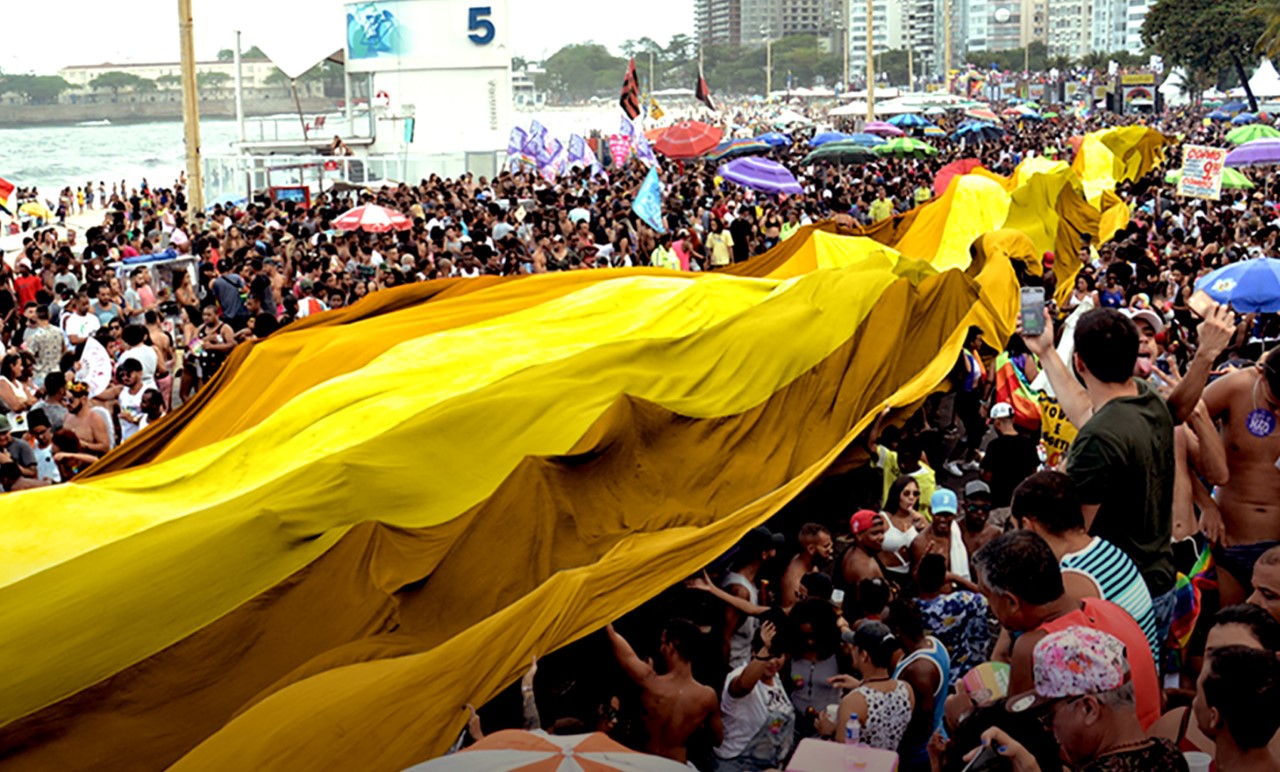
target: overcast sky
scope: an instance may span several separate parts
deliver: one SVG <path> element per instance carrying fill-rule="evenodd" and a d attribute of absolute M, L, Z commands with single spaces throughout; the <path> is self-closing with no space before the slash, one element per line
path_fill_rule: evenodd
<path fill-rule="evenodd" d="M 110 3 L 99 0 L 64 0 L 52 7 L 30 2 L 5 2 L 4 27 L 8 33 L 0 52 L 0 71 L 51 74 L 63 66 L 75 64 L 176 61 L 179 55 L 177 11 L 177 0 L 157 0 L 135 4 Z M 665 43 L 676 33 L 693 33 L 693 3 L 689 0 L 649 0 L 633 5 L 616 4 L 605 0 L 510 0 L 510 18 L 513 54 L 536 59 L 552 53 L 567 44 L 593 40 L 616 50 L 625 39 L 648 36 Z M 232 47 L 239 14 L 227 11 L 236 0 L 193 0 L 196 54 L 199 59 L 213 58 L 219 49 Z M 316 0 L 255 0 L 275 4 L 297 3 L 300 9 L 315 8 Z"/>

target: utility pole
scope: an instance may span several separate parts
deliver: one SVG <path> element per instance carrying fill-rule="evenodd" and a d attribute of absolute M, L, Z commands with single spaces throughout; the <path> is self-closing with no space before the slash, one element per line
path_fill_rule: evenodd
<path fill-rule="evenodd" d="M 909 91 L 914 92 L 914 78 L 913 55 L 911 44 L 909 40 L 907 48 L 908 62 L 908 74 L 909 84 L 908 82 Z"/>
<path fill-rule="evenodd" d="M 200 148 L 199 115 L 198 96 L 193 39 L 193 25 L 191 7 L 191 0 L 178 0 L 180 35 L 181 67 L 183 94 L 184 139 L 187 170 L 187 194 L 188 212 L 193 213 L 205 210 Z"/>
<path fill-rule="evenodd" d="M 867 93 L 867 122 L 875 121 L 875 81 L 874 36 L 874 24 L 873 17 L 874 9 L 873 0 L 867 0 L 866 9 L 866 63 L 867 83 L 866 87 Z"/>
<path fill-rule="evenodd" d="M 944 5 L 944 81 L 946 93 L 951 93 L 950 75 L 952 67 L 952 21 L 951 0 L 945 0 Z"/>
<path fill-rule="evenodd" d="M 238 130 L 238 136 L 241 143 L 246 142 L 242 88 L 241 45 L 241 31 L 237 30 L 235 34 L 235 46 L 233 54 L 235 101 L 235 112 Z"/>
<path fill-rule="evenodd" d="M 772 62 L 771 47 L 772 43 L 771 36 L 771 30 L 767 27 L 761 27 L 761 33 L 764 38 L 766 47 L 766 78 L 765 101 L 768 102 L 772 91 Z"/>
<path fill-rule="evenodd" d="M 849 0 L 842 0 L 842 4 L 840 28 L 842 33 L 843 43 L 842 47 L 843 51 L 843 79 L 845 91 L 849 91 L 850 67 L 850 15 Z"/>

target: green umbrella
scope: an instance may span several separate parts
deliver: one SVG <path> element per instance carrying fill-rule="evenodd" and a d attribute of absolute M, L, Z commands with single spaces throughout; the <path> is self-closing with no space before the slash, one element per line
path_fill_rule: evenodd
<path fill-rule="evenodd" d="M 901 137 L 874 148 L 874 152 L 879 155 L 903 158 L 920 158 L 936 156 L 938 152 L 936 148 L 921 140 L 907 137 Z"/>
<path fill-rule="evenodd" d="M 806 166 L 822 160 L 843 164 L 859 164 L 875 159 L 876 155 L 872 149 L 850 140 L 842 140 L 825 144 L 811 152 L 802 160 L 801 164 Z"/>
<path fill-rule="evenodd" d="M 1225 138 L 1234 145 L 1240 145 L 1260 139 L 1273 138 L 1280 138 L 1280 131 L 1270 126 L 1258 123 L 1241 126 L 1229 131 Z"/>
<path fill-rule="evenodd" d="M 1225 168 L 1223 176 L 1222 187 L 1225 189 L 1242 189 L 1247 190 L 1255 188 L 1255 184 L 1242 173 L 1234 168 Z M 1165 181 L 1170 184 L 1176 185 L 1180 180 L 1182 175 L 1180 170 L 1172 170 L 1166 174 Z"/>
<path fill-rule="evenodd" d="M 1054 112 L 1046 112 L 1041 115 L 1046 119 L 1051 118 L 1058 118 L 1060 113 Z"/>

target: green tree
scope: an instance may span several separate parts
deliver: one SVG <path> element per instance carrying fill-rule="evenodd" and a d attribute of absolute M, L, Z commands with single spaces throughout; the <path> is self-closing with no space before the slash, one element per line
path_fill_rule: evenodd
<path fill-rule="evenodd" d="M 13 93 L 22 96 L 28 104 L 52 104 L 57 102 L 58 98 L 62 93 L 75 87 L 60 76 L 16 75 L 2 75 L 0 79 L 0 93 Z"/>
<path fill-rule="evenodd" d="M 234 58 L 234 49 L 226 48 L 218 51 L 216 57 L 218 61 L 232 61 Z"/>
<path fill-rule="evenodd" d="M 1042 41 L 1035 41 L 1027 47 L 996 52 L 969 52 L 966 57 L 966 62 L 987 70 L 994 65 L 997 70 L 1013 72 L 1026 70 L 1032 72 L 1041 72 L 1049 69 L 1050 63 L 1047 54 L 1047 47 Z"/>
<path fill-rule="evenodd" d="M 144 79 L 134 74 L 121 71 L 108 71 L 94 78 L 88 85 L 94 89 L 110 89 L 114 96 L 118 96 L 121 89 L 139 90 Z"/>
<path fill-rule="evenodd" d="M 1262 53 L 1271 58 L 1280 57 L 1280 0 L 1260 0 L 1257 4 L 1248 10 L 1249 15 L 1263 22 L 1264 28 L 1257 42 L 1257 49 Z"/>
<path fill-rule="evenodd" d="M 1263 40 L 1269 25 L 1262 17 L 1250 13 L 1254 0 L 1158 0 L 1149 10 L 1143 24 L 1142 37 L 1147 50 L 1161 56 L 1168 65 L 1186 68 L 1193 93 L 1219 80 L 1225 70 L 1234 69 L 1236 77 L 1245 88 L 1251 110 L 1257 111 L 1257 101 L 1248 85 L 1243 63 L 1251 60 L 1256 46 Z"/>
<path fill-rule="evenodd" d="M 203 71 L 197 73 L 197 84 L 200 89 L 216 89 L 224 87 L 232 80 L 232 76 L 228 73 L 217 71 Z"/>
<path fill-rule="evenodd" d="M 567 45 L 547 59 L 544 64 L 545 73 L 539 77 L 538 88 L 571 100 L 578 100 L 609 93 L 617 93 L 627 66 L 627 60 L 614 56 L 602 45 L 593 43 Z"/>
<path fill-rule="evenodd" d="M 907 49 L 898 49 L 877 54 L 876 68 L 877 78 L 887 77 L 889 84 L 902 86 L 907 85 L 910 73 Z"/>
<path fill-rule="evenodd" d="M 155 81 L 160 87 L 168 88 L 181 85 L 182 80 L 180 76 L 171 74 L 168 74 L 157 77 Z"/>
<path fill-rule="evenodd" d="M 243 60 L 261 60 L 269 58 L 256 46 L 253 46 L 247 51 L 242 51 L 241 56 Z M 226 48 L 218 51 L 216 57 L 218 61 L 232 61 L 234 58 L 234 50 L 230 48 Z"/>

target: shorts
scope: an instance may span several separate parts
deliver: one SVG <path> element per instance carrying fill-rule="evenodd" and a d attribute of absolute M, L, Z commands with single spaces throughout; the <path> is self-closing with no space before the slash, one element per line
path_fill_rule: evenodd
<path fill-rule="evenodd" d="M 1219 568 L 1228 572 L 1242 585 L 1247 588 L 1252 588 L 1251 582 L 1254 565 L 1263 553 L 1276 546 L 1280 545 L 1280 541 L 1265 541 L 1249 544 L 1237 545 L 1228 547 L 1219 545 L 1212 548 L 1212 555 L 1215 563 Z"/>

